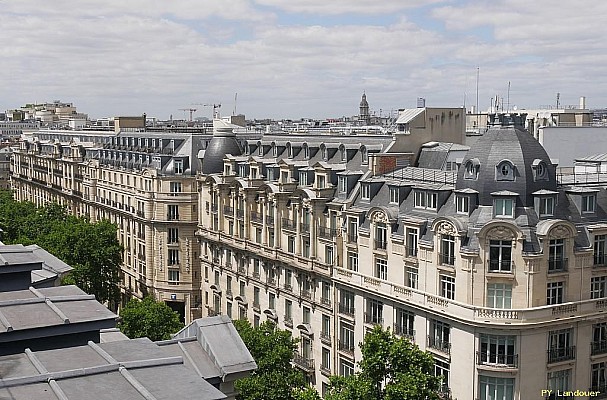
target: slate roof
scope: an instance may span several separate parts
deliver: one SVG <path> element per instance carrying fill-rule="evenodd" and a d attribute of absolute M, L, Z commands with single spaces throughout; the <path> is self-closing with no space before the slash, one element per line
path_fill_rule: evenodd
<path fill-rule="evenodd" d="M 24 353 L 8 356 L 0 357 L 0 398 L 8 398 L 16 400 L 40 399 L 45 400 L 62 400 L 93 399 L 97 400 L 138 399 L 152 400 L 197 399 L 213 400 L 227 397 L 184 365 L 183 357 L 173 356 L 170 352 L 147 339 L 147 338 L 98 344 L 91 342 L 86 346 L 33 352 L 28 350 Z"/>

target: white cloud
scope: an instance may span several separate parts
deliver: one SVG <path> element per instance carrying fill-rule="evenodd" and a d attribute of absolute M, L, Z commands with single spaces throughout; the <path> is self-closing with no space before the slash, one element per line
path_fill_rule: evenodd
<path fill-rule="evenodd" d="M 260 5 L 274 7 L 292 13 L 302 13 L 332 15 L 339 14 L 374 14 L 393 13 L 404 10 L 428 5 L 435 3 L 444 2 L 444 0 L 384 0 L 371 2 L 367 1 L 337 0 L 253 0 Z"/>

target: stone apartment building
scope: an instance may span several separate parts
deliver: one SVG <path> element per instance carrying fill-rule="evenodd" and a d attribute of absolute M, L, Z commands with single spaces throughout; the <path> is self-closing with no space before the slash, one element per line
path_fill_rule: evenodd
<path fill-rule="evenodd" d="M 93 221 L 105 218 L 117 224 L 120 243 L 124 246 L 122 291 L 125 301 L 132 296 L 141 297 L 148 293 L 165 302 L 178 312 L 187 324 L 200 315 L 201 297 L 199 249 L 194 234 L 198 221 L 196 175 L 200 167 L 199 154 L 211 137 L 202 133 L 171 133 L 64 131 L 50 130 L 37 132 L 22 141 L 12 157 L 12 184 L 17 199 L 32 201 L 39 205 L 54 201 L 64 205 L 74 214 L 87 216 Z"/>
<path fill-rule="evenodd" d="M 351 375 L 361 357 L 358 346 L 368 329 L 378 324 L 408 338 L 435 356 L 435 374 L 443 376 L 443 395 L 456 399 L 536 399 L 544 389 L 607 391 L 607 322 L 604 316 L 607 292 L 607 225 L 605 183 L 592 186 L 568 183 L 564 176 L 557 181 L 555 167 L 541 145 L 514 120 L 502 115 L 454 166 L 447 163 L 453 152 L 461 153 L 462 147 L 436 144 L 445 151 L 423 149 L 417 166 L 398 166 L 402 153 L 389 154 L 392 145 L 378 137 L 269 137 L 248 142 L 242 153 L 212 158 L 222 154 L 219 145 L 214 154 L 206 153 L 199 179 L 199 236 L 204 295 L 209 315 L 226 314 L 233 318 L 246 318 L 257 324 L 269 318 L 301 340 L 294 362 L 322 392 L 331 374 Z M 235 139 L 224 134 L 220 142 L 233 148 Z"/>

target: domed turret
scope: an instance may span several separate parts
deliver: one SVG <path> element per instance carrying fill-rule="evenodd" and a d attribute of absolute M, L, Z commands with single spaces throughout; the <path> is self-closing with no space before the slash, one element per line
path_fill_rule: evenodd
<path fill-rule="evenodd" d="M 493 199 L 492 193 L 499 192 L 512 195 L 517 194 L 517 206 L 533 206 L 533 193 L 539 190 L 556 190 L 556 169 L 542 145 L 527 132 L 512 125 L 512 121 L 505 115 L 492 127 L 470 148 L 459 170 L 455 189 L 473 189 L 479 192 L 479 205 L 492 205 Z"/>
<path fill-rule="evenodd" d="M 222 173 L 223 169 L 223 159 L 226 154 L 237 156 L 242 154 L 242 150 L 236 139 L 232 125 L 224 121 L 217 119 L 213 120 L 213 137 L 206 148 L 202 162 L 202 173 L 205 174 Z"/>

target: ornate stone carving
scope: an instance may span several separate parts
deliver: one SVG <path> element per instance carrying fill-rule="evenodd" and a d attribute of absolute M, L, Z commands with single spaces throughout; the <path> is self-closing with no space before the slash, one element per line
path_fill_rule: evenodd
<path fill-rule="evenodd" d="M 561 224 L 557 225 L 550 230 L 549 234 L 549 238 L 552 239 L 563 239 L 572 236 L 569 227 L 565 225 Z"/>
<path fill-rule="evenodd" d="M 446 222 L 442 222 L 437 225 L 436 230 L 437 233 L 443 235 L 456 236 L 458 233 L 454 226 L 450 223 Z"/>
<path fill-rule="evenodd" d="M 516 235 L 515 234 L 510 228 L 503 226 L 498 226 L 493 228 L 488 231 L 487 235 L 490 239 L 499 240 L 511 240 L 515 239 Z"/>
<path fill-rule="evenodd" d="M 377 211 L 373 213 L 371 217 L 371 220 L 376 223 L 388 223 L 388 219 L 384 212 Z"/>

